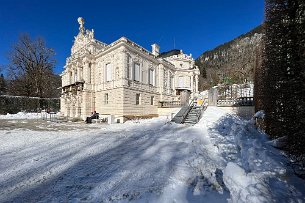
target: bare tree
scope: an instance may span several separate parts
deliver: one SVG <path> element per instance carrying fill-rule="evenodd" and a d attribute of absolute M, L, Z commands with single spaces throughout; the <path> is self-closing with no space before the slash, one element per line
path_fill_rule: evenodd
<path fill-rule="evenodd" d="M 53 49 L 46 47 L 44 40 L 40 38 L 33 40 L 30 38 L 28 34 L 22 34 L 19 38 L 18 42 L 14 44 L 10 53 L 9 54 L 9 59 L 10 63 L 8 66 L 8 71 L 9 77 L 11 81 L 10 88 L 10 93 L 15 95 L 30 96 L 34 96 L 43 98 L 46 97 L 51 97 L 51 92 L 55 89 L 53 82 L 54 76 L 53 69 L 55 65 L 55 53 Z"/>

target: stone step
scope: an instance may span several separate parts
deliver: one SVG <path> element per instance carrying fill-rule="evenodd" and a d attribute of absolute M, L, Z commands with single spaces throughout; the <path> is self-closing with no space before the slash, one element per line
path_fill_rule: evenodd
<path fill-rule="evenodd" d="M 197 115 L 189 115 L 185 118 L 197 118 Z"/>
<path fill-rule="evenodd" d="M 198 122 L 194 121 L 186 121 L 183 123 L 194 123 L 194 124 Z"/>
<path fill-rule="evenodd" d="M 198 115 L 198 113 L 190 113 L 187 115 Z"/>
<path fill-rule="evenodd" d="M 197 122 L 197 119 L 185 119 L 184 122 L 188 121 Z"/>

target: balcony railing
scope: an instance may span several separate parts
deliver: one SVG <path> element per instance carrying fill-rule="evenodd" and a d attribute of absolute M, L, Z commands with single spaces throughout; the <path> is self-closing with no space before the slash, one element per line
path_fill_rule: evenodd
<path fill-rule="evenodd" d="M 232 99 L 221 99 L 217 100 L 217 106 L 253 106 L 254 104 L 254 98 L 252 97 L 238 97 L 240 98 Z"/>
<path fill-rule="evenodd" d="M 160 101 L 158 107 L 161 108 L 176 108 L 181 107 L 181 102 L 179 101 Z"/>

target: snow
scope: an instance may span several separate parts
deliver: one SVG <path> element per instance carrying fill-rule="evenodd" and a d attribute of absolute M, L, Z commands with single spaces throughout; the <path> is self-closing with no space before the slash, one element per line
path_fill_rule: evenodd
<path fill-rule="evenodd" d="M 259 110 L 261 111 L 256 112 L 254 116 L 252 117 L 257 118 L 262 118 L 262 120 L 265 116 L 265 112 L 263 110 Z"/>
<path fill-rule="evenodd" d="M 11 114 L 7 113 L 6 115 L 0 115 L 0 119 L 37 119 L 41 118 L 41 113 L 30 113 L 20 112 L 16 114 Z"/>
<path fill-rule="evenodd" d="M 289 165 L 289 159 L 280 151 L 272 147 L 266 135 L 255 128 L 252 122 L 241 119 L 229 111 L 215 107 L 208 107 L 199 123 L 193 126 L 169 123 L 166 117 L 127 122 L 123 124 L 89 124 L 68 122 L 64 123 L 46 122 L 24 114 L 1 116 L 0 125 L 0 202 L 150 202 L 248 202 L 305 202 L 305 181 L 295 176 Z"/>

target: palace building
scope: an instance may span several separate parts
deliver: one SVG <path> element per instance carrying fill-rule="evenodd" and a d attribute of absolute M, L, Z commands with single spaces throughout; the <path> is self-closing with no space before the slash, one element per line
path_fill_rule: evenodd
<path fill-rule="evenodd" d="M 95 39 L 93 30 L 86 30 L 84 26 L 84 20 L 80 17 L 78 21 L 80 25 L 78 34 L 75 38 L 74 43 L 71 49 L 71 55 L 67 58 L 65 67 L 61 75 L 62 81 L 61 111 L 65 116 L 72 117 L 78 117 L 84 119 L 91 114 L 92 111 L 96 111 L 101 115 L 113 115 L 117 122 L 124 122 L 128 116 L 158 115 L 158 108 L 173 105 L 187 105 L 188 99 L 192 98 L 194 94 L 198 92 L 198 77 L 200 73 L 198 68 L 194 64 L 194 60 L 191 55 L 187 55 L 179 50 L 175 50 L 160 54 L 160 47 L 156 44 L 152 44 L 152 51 L 149 51 L 139 45 L 124 37 L 122 37 L 109 45 Z"/>

